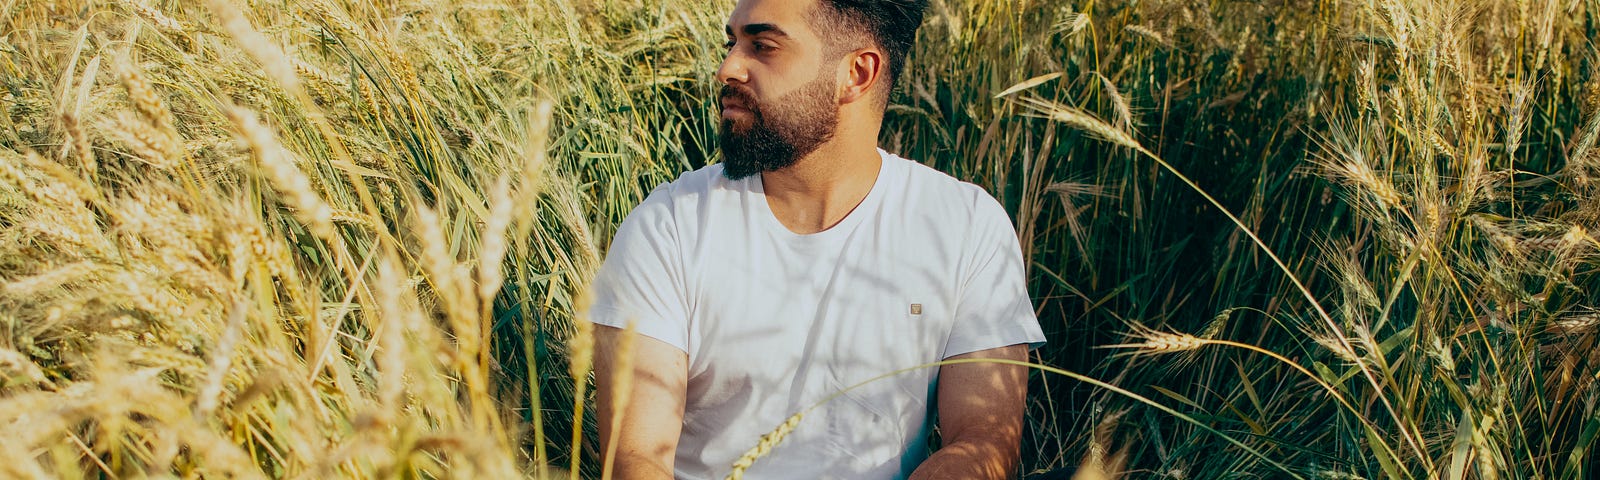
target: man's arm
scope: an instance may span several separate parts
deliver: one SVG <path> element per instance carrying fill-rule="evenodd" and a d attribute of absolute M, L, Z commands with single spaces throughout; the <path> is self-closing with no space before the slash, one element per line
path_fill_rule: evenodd
<path fill-rule="evenodd" d="M 682 427 L 687 387 L 687 354 L 665 342 L 612 327 L 595 325 L 596 348 L 595 369 L 597 414 L 603 456 L 613 441 L 618 444 L 612 478 L 621 480 L 672 479 L 675 453 Z M 613 431 L 615 383 L 617 376 L 619 348 L 625 335 L 637 335 L 632 340 L 632 372 L 631 391 L 619 427 Z"/>
<path fill-rule="evenodd" d="M 961 479 L 986 479 L 1001 480 L 1013 478 L 1020 456 L 1020 443 L 1027 385 L 1027 368 L 1022 366 L 996 363 L 966 363 L 942 366 L 939 375 L 937 397 L 939 424 L 943 446 L 935 452 L 911 475 L 910 480 Z M 949 360 L 983 358 L 1026 361 L 1028 345 L 1013 345 L 954 356 Z"/>

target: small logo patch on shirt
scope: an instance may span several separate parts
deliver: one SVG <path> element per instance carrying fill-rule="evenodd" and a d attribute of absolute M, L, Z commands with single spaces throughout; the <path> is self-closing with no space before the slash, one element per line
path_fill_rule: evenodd
<path fill-rule="evenodd" d="M 913 315 L 921 315 L 923 308 L 922 304 L 916 303 L 910 304 L 910 313 Z"/>

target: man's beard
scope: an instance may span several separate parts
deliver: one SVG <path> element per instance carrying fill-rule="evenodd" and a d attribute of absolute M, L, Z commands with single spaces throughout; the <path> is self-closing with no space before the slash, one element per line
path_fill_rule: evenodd
<path fill-rule="evenodd" d="M 793 164 L 814 151 L 833 136 L 838 124 L 837 106 L 832 102 L 836 83 L 831 75 L 824 73 L 799 89 L 785 95 L 768 105 L 759 104 L 747 90 L 729 85 L 723 87 L 720 97 L 737 99 L 750 113 L 750 119 L 723 118 L 719 137 L 723 160 L 723 173 L 726 178 L 736 180 L 760 173 L 780 170 Z"/>

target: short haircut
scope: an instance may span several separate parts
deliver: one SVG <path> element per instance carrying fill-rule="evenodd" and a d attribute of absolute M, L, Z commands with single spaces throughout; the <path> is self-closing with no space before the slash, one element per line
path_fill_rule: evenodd
<path fill-rule="evenodd" d="M 914 44 L 917 31 L 921 24 L 928 4 L 927 0 L 819 0 L 815 19 L 820 31 L 835 33 L 834 39 L 824 39 L 835 46 L 830 51 L 845 50 L 837 44 L 848 39 L 864 36 L 885 50 L 889 70 L 888 91 L 892 91 L 904 68 L 908 56 Z"/>

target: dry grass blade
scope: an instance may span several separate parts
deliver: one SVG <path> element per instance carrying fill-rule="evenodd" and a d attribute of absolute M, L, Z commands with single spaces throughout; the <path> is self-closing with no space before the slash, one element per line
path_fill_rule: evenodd
<path fill-rule="evenodd" d="M 1010 87 L 997 94 L 992 97 L 997 99 L 1006 97 L 1022 91 L 1028 90 L 1053 80 L 1060 78 L 1063 74 L 1062 72 L 1055 72 L 1031 78 Z"/>

